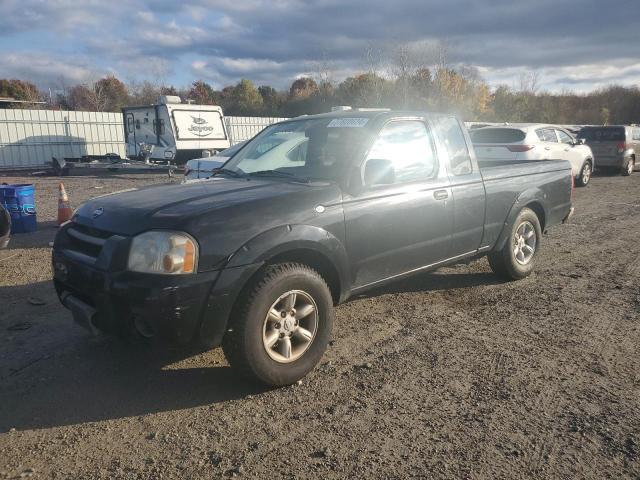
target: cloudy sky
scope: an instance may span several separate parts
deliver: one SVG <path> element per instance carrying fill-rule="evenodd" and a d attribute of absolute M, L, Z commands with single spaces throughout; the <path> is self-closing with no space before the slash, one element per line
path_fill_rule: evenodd
<path fill-rule="evenodd" d="M 44 88 L 94 80 L 110 72 L 126 81 L 151 79 L 181 86 L 202 78 L 218 88 L 245 78 L 283 88 L 298 76 L 319 71 L 329 72 L 336 82 L 375 63 L 382 71 L 389 68 L 386 61 L 400 45 L 409 45 L 414 56 L 421 56 L 420 61 L 431 62 L 444 44 L 449 64 L 475 66 L 490 83 L 516 85 L 522 72 L 538 72 L 542 88 L 554 91 L 569 89 L 584 91 L 612 83 L 640 85 L 640 0 L 314 0 L 149 0 L 127 1 L 87 0 L 0 0 L 0 76 L 30 80 Z"/>

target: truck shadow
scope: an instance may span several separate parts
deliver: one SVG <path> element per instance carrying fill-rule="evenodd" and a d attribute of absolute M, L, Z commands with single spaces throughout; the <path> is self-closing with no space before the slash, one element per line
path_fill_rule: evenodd
<path fill-rule="evenodd" d="M 118 339 L 107 337 L 92 338 L 73 322 L 68 311 L 59 304 L 51 283 L 46 281 L 17 286 L 0 287 L 0 304 L 8 306 L 0 316 L 0 341 L 4 345 L 0 368 L 0 432 L 14 428 L 18 430 L 39 429 L 140 416 L 161 412 L 207 406 L 264 392 L 268 389 L 242 379 L 225 364 L 221 352 L 215 351 L 200 354 L 191 350 L 132 344 Z M 499 279 L 489 272 L 455 273 L 455 268 L 447 268 L 442 272 L 420 274 L 355 297 L 361 299 L 391 293 L 467 288 L 502 283 Z M 42 304 L 34 305 L 32 299 L 37 298 Z"/>
<path fill-rule="evenodd" d="M 265 387 L 250 383 L 239 377 L 225 364 L 220 353 L 215 351 L 199 355 L 192 350 L 133 344 L 116 338 L 104 337 L 92 338 L 72 322 L 69 312 L 59 304 L 49 281 L 40 283 L 0 288 L 0 304 L 8 306 L 8 312 L 0 313 L 0 341 L 3 345 L 0 381 L 0 431 L 38 429 L 123 418 L 209 405 L 266 391 Z M 43 304 L 38 306 L 30 302 L 35 297 Z"/>

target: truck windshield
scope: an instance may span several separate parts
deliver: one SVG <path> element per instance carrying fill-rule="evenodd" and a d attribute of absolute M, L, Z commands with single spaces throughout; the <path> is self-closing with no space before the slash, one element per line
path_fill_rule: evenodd
<path fill-rule="evenodd" d="M 270 126 L 252 140 L 225 164 L 225 168 L 242 174 L 264 175 L 272 172 L 275 178 L 291 178 L 296 177 L 306 179 L 337 180 L 343 176 L 350 162 L 361 148 L 367 136 L 365 126 L 367 122 L 366 118 L 351 119 L 347 118 L 319 118 L 290 121 Z"/>

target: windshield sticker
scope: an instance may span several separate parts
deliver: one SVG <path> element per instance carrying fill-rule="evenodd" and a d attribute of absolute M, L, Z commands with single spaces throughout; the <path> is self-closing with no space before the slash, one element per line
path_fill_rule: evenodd
<path fill-rule="evenodd" d="M 327 126 L 327 128 L 360 128 L 365 126 L 368 122 L 368 118 L 337 118 L 332 120 Z"/>

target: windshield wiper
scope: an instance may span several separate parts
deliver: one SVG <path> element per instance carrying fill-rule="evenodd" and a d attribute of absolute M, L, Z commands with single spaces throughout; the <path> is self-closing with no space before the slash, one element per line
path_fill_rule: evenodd
<path fill-rule="evenodd" d="M 225 174 L 234 177 L 238 178 L 245 177 L 245 174 L 226 168 L 217 168 L 213 170 L 212 177 L 217 175 L 220 174 Z"/>
<path fill-rule="evenodd" d="M 259 176 L 268 177 L 268 176 L 285 178 L 293 180 L 300 182 L 309 183 L 309 178 L 300 177 L 294 174 L 277 170 L 269 170 L 262 170 L 248 173 L 251 176 Z"/>

